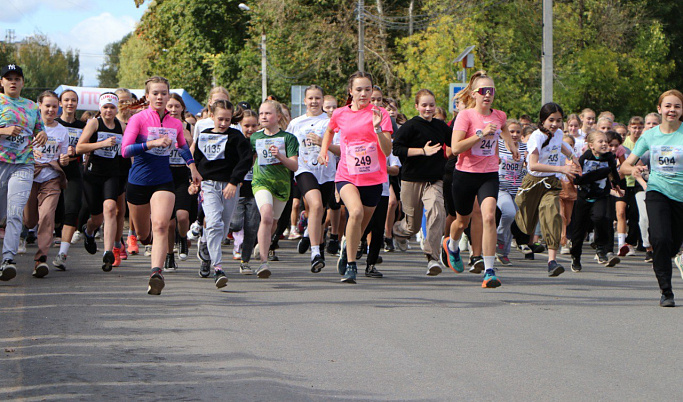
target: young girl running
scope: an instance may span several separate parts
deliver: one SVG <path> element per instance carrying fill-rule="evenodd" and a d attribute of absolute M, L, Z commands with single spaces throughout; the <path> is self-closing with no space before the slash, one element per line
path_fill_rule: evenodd
<path fill-rule="evenodd" d="M 683 94 L 677 90 L 668 90 L 659 97 L 657 108 L 663 119 L 661 124 L 647 131 L 640 137 L 631 154 L 621 166 L 621 171 L 625 174 L 631 174 L 635 169 L 641 173 L 645 170 L 645 166 L 633 166 L 645 152 L 650 151 L 651 170 L 648 182 L 646 198 L 647 211 L 650 224 L 650 238 L 653 248 L 653 267 L 661 292 L 660 307 L 674 307 L 675 303 L 671 280 L 672 276 L 672 257 L 683 276 L 683 261 L 680 255 L 676 256 L 683 241 L 683 231 L 679 228 L 683 227 L 683 163 L 683 130 L 680 119 L 683 113 Z"/>
<path fill-rule="evenodd" d="M 444 156 L 443 148 L 451 144 L 451 130 L 445 122 L 434 118 L 436 106 L 434 93 L 427 89 L 421 89 L 416 93 L 415 106 L 419 114 L 407 122 L 396 132 L 393 144 L 393 153 L 402 161 L 401 174 L 401 195 L 402 205 L 405 215 L 404 219 L 393 225 L 393 236 L 399 244 L 407 242 L 410 237 L 421 230 L 423 210 L 426 210 L 426 233 L 423 250 L 427 259 L 427 276 L 435 276 L 442 272 L 440 256 L 442 233 L 445 223 L 446 215 L 443 192 L 443 171 L 447 160 Z"/>
<path fill-rule="evenodd" d="M 323 113 L 322 106 L 324 94 L 322 88 L 316 85 L 312 85 L 305 89 L 304 98 L 307 113 L 291 121 L 286 131 L 297 136 L 299 153 L 298 168 L 295 173 L 295 177 L 299 190 L 306 202 L 306 210 L 308 214 L 308 231 L 311 247 L 311 272 L 318 273 L 325 267 L 325 261 L 320 248 L 324 244 L 323 237 L 324 209 L 334 195 L 334 180 L 336 172 L 335 164 L 319 165 L 318 160 L 323 136 L 327 128 L 329 121 L 327 114 Z M 339 146 L 331 145 L 331 151 L 328 151 L 328 160 L 333 157 L 332 151 L 338 153 Z"/>
<path fill-rule="evenodd" d="M 318 161 L 325 166 L 330 162 L 328 154 L 335 132 L 339 132 L 340 150 L 340 159 L 335 179 L 337 189 L 348 213 L 348 220 L 346 228 L 346 235 L 342 242 L 337 268 L 343 283 L 356 283 L 357 268 L 355 258 L 361 236 L 367 226 L 382 196 L 382 184 L 387 180 L 386 157 L 391 151 L 391 134 L 393 130 L 388 112 L 382 108 L 370 104 L 370 100 L 373 89 L 372 75 L 364 72 L 356 72 L 349 77 L 348 90 L 351 103 L 334 111 L 323 140 Z"/>
<path fill-rule="evenodd" d="M 515 160 L 519 160 L 519 153 L 506 126 L 507 117 L 505 113 L 499 110 L 492 109 L 495 93 L 494 80 L 483 71 L 479 71 L 472 75 L 468 84 L 459 94 L 468 108 L 459 112 L 454 125 L 451 144 L 453 152 L 459 156 L 453 176 L 452 190 L 457 216 L 450 229 L 450 236 L 443 241 L 443 252 L 447 255 L 449 267 L 460 274 L 464 269 L 459 247 L 458 241 L 470 222 L 476 198 L 480 207 L 483 224 L 482 251 L 485 272 L 482 288 L 495 288 L 502 285 L 494 272 L 494 267 L 497 236 L 495 215 L 499 184 L 498 172 L 499 166 L 497 151 L 498 139 L 502 137 Z"/>
<path fill-rule="evenodd" d="M 582 122 L 578 115 L 574 114 L 571 114 L 567 117 L 565 135 L 570 135 L 574 140 L 574 150 L 576 155 L 582 155 L 584 151 L 586 136 L 581 130 Z"/>
<path fill-rule="evenodd" d="M 94 238 L 95 231 L 104 222 L 104 251 L 102 269 L 106 272 L 110 272 L 116 259 L 113 250 L 116 237 L 117 225 L 117 200 L 124 193 L 126 178 L 121 176 L 121 166 L 124 162 L 121 156 L 120 147 L 125 125 L 116 118 L 118 107 L 118 98 L 114 93 L 108 92 L 101 95 L 99 101 L 100 117 L 88 121 L 76 146 L 76 152 L 80 154 L 90 153 L 83 177 L 84 192 L 87 201 L 91 216 L 82 231 L 85 239 L 84 246 L 91 255 L 97 253 L 97 245 Z"/>
<path fill-rule="evenodd" d="M 194 155 L 198 170 L 203 179 L 201 187 L 206 224 L 207 240 L 210 257 L 213 265 L 215 286 L 219 289 L 227 285 L 228 279 L 223 270 L 221 244 L 226 237 L 232 215 L 238 200 L 239 187 L 250 167 L 253 160 L 253 156 L 249 142 L 238 130 L 230 128 L 230 124 L 235 124 L 242 118 L 241 114 L 236 118 L 233 105 L 229 101 L 220 100 L 213 103 L 210 107 L 214 122 L 213 128 L 207 128 L 198 135 Z"/>
<path fill-rule="evenodd" d="M 172 147 L 178 148 L 182 157 L 190 167 L 193 183 L 198 184 L 201 180 L 183 135 L 183 126 L 180 121 L 170 116 L 166 109 L 166 105 L 170 97 L 168 80 L 162 77 L 150 77 L 145 84 L 145 94 L 151 104 L 149 108 L 132 116 L 126 128 L 122 143 L 122 155 L 126 158 L 134 157 L 128 180 L 127 198 L 131 219 L 134 223 L 138 236 L 145 245 L 153 243 L 151 263 L 152 268 L 147 294 L 159 295 L 165 285 L 162 273 L 162 268 L 167 250 L 168 223 L 172 215 L 175 199 L 173 180 L 169 162 L 169 157 Z"/>
<path fill-rule="evenodd" d="M 561 189 L 561 184 L 557 174 L 563 174 L 572 179 L 580 173 L 578 162 L 571 147 L 562 140 L 563 136 L 561 128 L 564 115 L 561 107 L 555 103 L 547 103 L 540 109 L 538 129 L 530 137 L 527 143 L 528 154 L 527 159 L 528 173 L 524 179 L 516 197 L 515 201 L 519 208 L 516 218 L 516 223 L 523 232 L 532 235 L 539 220 L 544 239 L 548 247 L 548 276 L 557 276 L 564 272 L 564 267 L 555 260 L 559 248 L 563 222 L 560 213 L 559 193 Z M 561 153 L 575 163 L 569 165 L 561 163 Z"/>
<path fill-rule="evenodd" d="M 595 234 L 594 241 L 597 247 L 598 262 L 610 268 L 621 261 L 609 252 L 613 242 L 612 231 L 608 229 L 612 224 L 614 211 L 612 202 L 610 198 L 610 189 L 619 187 L 619 177 L 615 156 L 609 150 L 606 134 L 593 130 L 586 138 L 586 142 L 589 148 L 579 159 L 579 165 L 582 170 L 582 174 L 574 179 L 574 183 L 578 185 L 578 194 L 575 206 L 575 215 L 574 230 L 571 237 L 572 245 L 570 252 L 572 259 L 571 269 L 574 273 L 582 270 L 581 259 L 583 242 L 587 233 L 592 227 Z"/>
<path fill-rule="evenodd" d="M 40 278 L 48 275 L 47 254 L 53 240 L 53 232 L 55 225 L 55 214 L 61 191 L 66 185 L 66 177 L 61 167 L 68 164 L 69 135 L 67 130 L 56 121 L 59 104 L 59 97 L 53 91 L 45 91 L 38 98 L 39 107 L 48 138 L 45 145 L 34 150 L 35 166 L 33 184 L 27 205 L 24 210 L 24 222 L 27 227 L 34 227 L 38 225 L 37 241 L 38 249 L 34 257 L 35 264 L 33 273 L 34 277 Z"/>
<path fill-rule="evenodd" d="M 636 246 L 638 245 L 641 235 L 639 225 L 639 211 L 637 205 L 636 196 L 638 192 L 642 192 L 644 190 L 632 175 L 627 175 L 624 182 L 625 186 L 624 191 L 625 189 L 626 213 L 627 235 L 625 239 L 625 247 L 619 248 L 619 255 L 634 255 Z M 627 149 L 627 155 L 632 151 L 637 141 L 642 134 L 644 126 L 644 119 L 639 116 L 633 116 L 629 121 L 627 128 L 628 132 L 624 139 L 622 146 Z"/>
<path fill-rule="evenodd" d="M 263 129 L 253 134 L 250 139 L 252 150 L 256 155 L 252 188 L 261 217 L 258 234 L 258 241 L 261 263 L 256 273 L 259 278 L 267 278 L 272 274 L 268 262 L 268 253 L 271 243 L 271 237 L 277 227 L 277 222 L 281 215 L 290 196 L 291 184 L 290 171 L 298 170 L 298 141 L 294 135 L 281 129 L 287 125 L 280 103 L 272 100 L 265 100 L 259 110 L 259 120 Z"/>
<path fill-rule="evenodd" d="M 577 190 L 575 184 L 564 175 L 560 177 L 562 188 L 559 195 L 560 197 L 560 210 L 563 222 L 561 239 L 560 243 L 561 247 L 561 254 L 569 254 L 568 239 L 567 232 L 572 220 L 572 215 L 577 195 Z M 566 143 L 574 150 L 575 155 L 582 155 L 576 152 L 576 138 L 571 135 L 564 134 L 563 141 Z M 560 156 L 562 160 L 561 164 L 569 164 L 573 163 L 572 160 L 567 160 L 563 154 Z M 585 145 L 585 138 L 581 140 Z"/>

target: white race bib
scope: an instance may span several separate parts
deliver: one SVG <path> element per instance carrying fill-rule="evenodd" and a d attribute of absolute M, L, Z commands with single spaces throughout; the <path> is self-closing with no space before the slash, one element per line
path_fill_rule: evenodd
<path fill-rule="evenodd" d="M 545 150 L 538 150 L 543 152 L 543 159 L 539 158 L 539 163 L 552 166 L 560 166 L 561 160 L 560 154 L 561 154 L 562 145 L 554 145 Z"/>
<path fill-rule="evenodd" d="M 496 154 L 496 148 L 501 130 L 499 130 L 492 136 L 487 136 L 480 139 L 471 149 L 472 154 L 478 156 L 492 156 Z"/>
<path fill-rule="evenodd" d="M 520 177 L 524 176 L 523 175 L 524 167 L 524 159 L 520 157 L 520 160 L 516 161 L 510 156 L 505 155 L 501 157 L 501 160 L 499 168 L 499 175 L 503 177 L 506 180 L 515 184 L 520 183 L 521 185 Z"/>
<path fill-rule="evenodd" d="M 228 138 L 228 134 L 217 134 L 202 133 L 198 136 L 197 145 L 201 151 L 208 160 L 213 161 L 225 158 L 225 151 Z"/>
<path fill-rule="evenodd" d="M 0 146 L 9 150 L 14 153 L 19 153 L 24 150 L 29 143 L 28 137 L 31 135 L 31 132 L 25 129 L 23 129 L 19 136 L 2 136 L 0 142 Z"/>
<path fill-rule="evenodd" d="M 320 153 L 321 147 L 312 143 L 309 139 L 305 139 L 301 141 L 299 148 L 299 161 L 307 166 L 311 168 L 318 168 L 318 157 Z"/>
<path fill-rule="evenodd" d="M 252 181 L 253 179 L 253 166 L 245 176 L 244 181 Z"/>
<path fill-rule="evenodd" d="M 67 129 L 69 136 L 69 146 L 73 147 L 75 148 L 81 135 L 83 130 L 81 129 L 76 128 L 72 127 L 67 127 Z"/>
<path fill-rule="evenodd" d="M 277 164 L 281 162 L 275 157 L 270 154 L 269 148 L 274 145 L 279 149 L 279 153 L 286 156 L 285 143 L 285 139 L 282 137 L 277 137 L 273 138 L 265 138 L 256 140 L 256 149 L 258 156 L 258 164 L 262 166 L 267 165 Z"/>
<path fill-rule="evenodd" d="M 683 174 L 683 146 L 676 146 L 660 145 L 651 147 L 651 157 L 650 161 L 653 172 L 655 171 L 664 176 L 671 176 Z"/>
<path fill-rule="evenodd" d="M 150 141 L 165 137 L 166 137 L 172 140 L 172 144 L 167 147 L 157 147 L 149 149 L 145 152 L 155 155 L 160 156 L 166 156 L 170 155 L 172 149 L 176 149 L 177 133 L 176 129 L 171 128 L 157 127 L 148 127 L 148 132 L 147 141 Z"/>
<path fill-rule="evenodd" d="M 52 137 L 48 137 L 46 143 L 40 151 L 42 153 L 42 157 L 39 160 L 47 162 L 54 160 L 56 155 L 58 155 L 60 151 L 60 145 L 56 138 Z"/>
<path fill-rule="evenodd" d="M 185 161 L 182 157 L 179 152 L 180 150 L 174 147 L 173 149 L 172 147 L 169 157 L 169 164 L 172 165 L 186 165 Z"/>
<path fill-rule="evenodd" d="M 97 142 L 100 142 L 109 138 L 114 137 L 116 138 L 116 144 L 112 146 L 109 146 L 95 150 L 94 153 L 96 155 L 105 158 L 112 159 L 121 154 L 120 150 L 120 146 L 122 141 L 122 134 L 118 134 L 109 132 L 97 132 Z"/>

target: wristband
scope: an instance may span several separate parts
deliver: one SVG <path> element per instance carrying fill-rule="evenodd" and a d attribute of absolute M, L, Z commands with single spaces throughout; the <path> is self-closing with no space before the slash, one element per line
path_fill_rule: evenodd
<path fill-rule="evenodd" d="M 424 147 L 422 148 L 423 152 L 423 155 L 427 156 L 426 155 L 426 151 Z"/>
<path fill-rule="evenodd" d="M 382 131 L 381 127 L 375 127 L 374 131 L 375 131 L 376 134 L 378 134 L 382 133 Z"/>
<path fill-rule="evenodd" d="M 146 141 L 143 143 L 142 144 L 143 151 L 147 151 L 149 149 L 147 145 L 147 142 Z"/>

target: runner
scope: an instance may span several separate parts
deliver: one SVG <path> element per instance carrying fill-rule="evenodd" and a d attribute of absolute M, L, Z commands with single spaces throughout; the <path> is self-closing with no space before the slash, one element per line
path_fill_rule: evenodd
<path fill-rule="evenodd" d="M 147 294 L 160 295 L 165 283 L 161 272 L 168 245 L 168 222 L 172 216 L 175 199 L 173 179 L 169 163 L 169 157 L 172 147 L 178 148 L 182 157 L 190 167 L 193 183 L 198 184 L 201 180 L 183 135 L 183 126 L 180 121 L 170 116 L 165 107 L 170 97 L 168 79 L 156 76 L 145 80 L 145 95 L 151 104 L 149 108 L 132 116 L 126 129 L 122 143 L 122 155 L 126 158 L 135 157 L 129 174 L 128 183 L 127 199 L 131 217 L 141 242 L 146 245 L 153 242 L 151 265 L 151 272 Z"/>
<path fill-rule="evenodd" d="M 351 103 L 334 111 L 322 142 L 320 154 L 318 158 L 320 164 L 327 166 L 330 161 L 328 153 L 335 133 L 339 131 L 340 149 L 340 160 L 335 178 L 336 187 L 348 212 L 348 219 L 345 237 L 342 241 L 340 255 L 337 265 L 338 273 L 344 277 L 340 280 L 345 283 L 356 283 L 357 266 L 355 257 L 361 236 L 368 224 L 381 198 L 383 183 L 387 180 L 386 157 L 391 153 L 391 136 L 393 130 L 389 116 L 385 109 L 370 104 L 373 88 L 373 81 L 371 73 L 357 72 L 349 76 L 348 89 Z"/>

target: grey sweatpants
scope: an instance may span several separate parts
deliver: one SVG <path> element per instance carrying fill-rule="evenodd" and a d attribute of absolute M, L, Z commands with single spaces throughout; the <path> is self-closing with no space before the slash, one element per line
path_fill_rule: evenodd
<path fill-rule="evenodd" d="M 230 231 L 235 232 L 244 229 L 244 238 L 241 250 L 241 258 L 242 262 L 249 263 L 257 239 L 257 235 L 260 222 L 260 213 L 254 197 L 240 197 L 236 208 L 234 212 L 230 226 Z"/>
<path fill-rule="evenodd" d="M 205 214 L 206 232 L 207 243 L 210 257 L 214 267 L 221 267 L 222 261 L 222 249 L 221 251 L 222 240 L 226 238 L 231 220 L 232 215 L 239 198 L 239 187 L 238 185 L 235 196 L 227 200 L 223 195 L 223 189 L 230 183 L 208 180 L 201 182 L 201 188 L 203 196 L 203 209 Z"/>
<path fill-rule="evenodd" d="M 6 213 L 7 222 L 3 246 L 3 259 L 13 259 L 17 252 L 22 228 L 23 216 L 23 212 L 29 198 L 33 184 L 34 172 L 34 164 L 12 164 L 0 162 L 0 210 Z"/>

